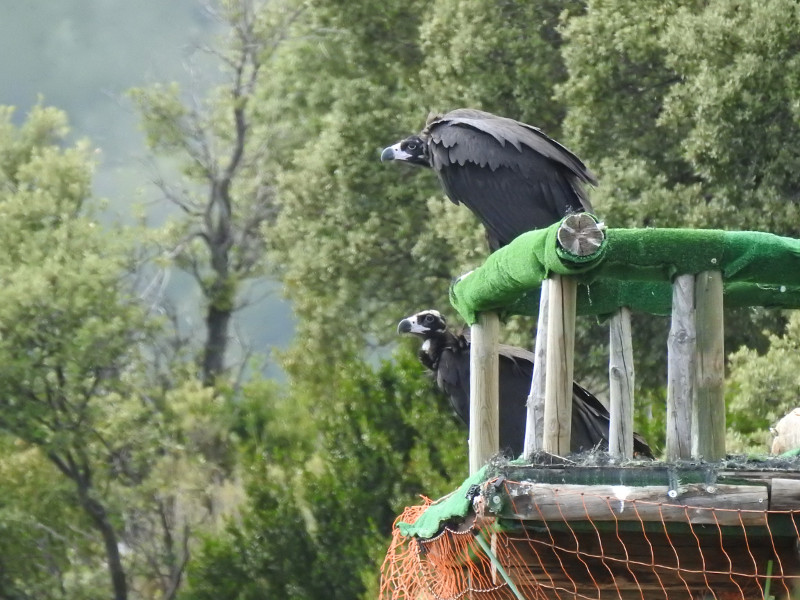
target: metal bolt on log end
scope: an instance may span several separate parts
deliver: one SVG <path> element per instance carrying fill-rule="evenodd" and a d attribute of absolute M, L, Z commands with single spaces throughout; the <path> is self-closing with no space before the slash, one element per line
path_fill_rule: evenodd
<path fill-rule="evenodd" d="M 589 215 L 585 213 L 575 213 L 566 217 L 559 228 L 557 234 L 558 243 L 567 251 L 576 256 L 588 256 L 595 253 L 601 246 L 604 236 L 601 226 Z"/>

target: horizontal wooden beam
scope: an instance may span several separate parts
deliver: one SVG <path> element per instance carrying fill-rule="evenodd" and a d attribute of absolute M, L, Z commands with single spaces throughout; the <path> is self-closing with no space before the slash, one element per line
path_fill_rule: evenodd
<path fill-rule="evenodd" d="M 766 526 L 769 495 L 767 485 L 720 485 L 690 484 L 673 491 L 666 486 L 591 486 L 560 484 L 534 484 L 527 482 L 505 482 L 498 501 L 489 500 L 488 505 L 504 506 L 498 516 L 537 521 L 648 521 L 739 526 Z"/>
<path fill-rule="evenodd" d="M 778 478 L 777 477 L 770 480 L 771 493 L 770 496 L 770 510 L 777 511 L 789 510 L 794 511 L 800 510 L 800 480 L 796 479 Z"/>

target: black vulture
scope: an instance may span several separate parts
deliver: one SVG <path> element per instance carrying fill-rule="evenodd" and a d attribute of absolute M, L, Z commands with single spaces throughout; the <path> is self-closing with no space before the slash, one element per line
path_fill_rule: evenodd
<path fill-rule="evenodd" d="M 456 204 L 462 203 L 473 212 L 485 226 L 490 250 L 502 247 L 524 232 L 551 225 L 569 213 L 593 210 L 582 184 L 597 184 L 596 177 L 577 156 L 533 126 L 478 110 L 461 108 L 440 116 L 431 117 L 420 134 L 405 139 L 383 150 L 381 161 L 394 160 L 431 168 L 435 171 L 446 194 Z"/>
<path fill-rule="evenodd" d="M 457 335 L 447 329 L 445 319 L 437 310 L 427 310 L 402 319 L 398 325 L 398 333 L 416 334 L 424 340 L 418 355 L 423 365 L 433 372 L 438 386 L 449 398 L 452 407 L 457 415 L 465 424 L 469 425 L 470 342 L 462 335 Z M 529 394 L 533 368 L 533 353 L 518 347 L 500 345 L 499 362 L 499 375 L 500 413 L 499 434 L 501 451 L 510 452 L 514 457 L 522 455 L 526 421 L 526 402 Z M 587 451 L 596 448 L 608 450 L 609 412 L 598 399 L 577 383 L 573 383 L 571 446 L 572 452 Z M 634 433 L 634 454 L 653 458 L 652 451 L 642 437 Z"/>

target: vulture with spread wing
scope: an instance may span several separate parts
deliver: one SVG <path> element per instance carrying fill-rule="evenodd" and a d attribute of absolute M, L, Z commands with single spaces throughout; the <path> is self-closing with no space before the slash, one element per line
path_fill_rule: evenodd
<path fill-rule="evenodd" d="M 489 245 L 492 251 L 505 245 L 524 232 L 551 225 L 570 212 L 592 211 L 583 184 L 597 185 L 596 177 L 577 156 L 533 126 L 478 110 L 462 108 L 429 119 L 422 132 L 383 149 L 381 161 L 394 160 L 431 168 L 435 171 L 446 194 L 456 204 L 463 204 L 477 216 L 486 228 Z"/>
<path fill-rule="evenodd" d="M 398 325 L 398 333 L 414 334 L 422 338 L 423 342 L 418 356 L 423 365 L 433 372 L 438 386 L 449 398 L 451 405 L 457 415 L 465 424 L 469 425 L 470 342 L 462 335 L 456 335 L 447 329 L 445 318 L 436 310 L 427 310 L 402 319 Z M 521 348 L 500 345 L 499 375 L 500 413 L 499 433 L 501 450 L 517 457 L 523 452 L 526 418 L 526 402 L 529 394 L 533 367 L 533 354 Z M 572 452 L 587 451 L 596 448 L 608 450 L 609 413 L 603 404 L 588 391 L 576 383 L 573 383 L 571 446 Z M 654 458 L 651 449 L 641 436 L 634 434 L 634 454 Z"/>

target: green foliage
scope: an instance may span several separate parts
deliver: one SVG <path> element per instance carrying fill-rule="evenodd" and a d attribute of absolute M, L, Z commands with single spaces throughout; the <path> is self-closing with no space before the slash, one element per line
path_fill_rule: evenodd
<path fill-rule="evenodd" d="M 320 0 L 312 4 L 294 39 L 279 54 L 275 76 L 262 91 L 263 127 L 273 123 L 288 134 L 283 140 L 291 160 L 282 162 L 278 180 L 279 217 L 274 227 L 267 230 L 275 259 L 299 320 L 297 343 L 287 359 L 290 372 L 315 377 L 315 368 L 303 362 L 342 352 L 359 352 L 365 343 L 393 341 L 397 319 L 428 306 L 447 311 L 447 291 L 452 278 L 474 267 L 487 256 L 483 232 L 471 213 L 446 201 L 432 173 L 399 165 L 382 165 L 378 159 L 380 148 L 422 127 L 429 110 L 446 110 L 469 104 L 524 118 L 557 130 L 562 111 L 552 99 L 554 85 L 566 75 L 559 55 L 560 37 L 555 29 L 562 3 L 545 2 L 484 3 L 450 0 L 429 3 L 392 0 L 357 4 Z M 358 328 L 342 314 L 358 314 Z"/>
<path fill-rule="evenodd" d="M 149 146 L 156 148 L 167 153 L 182 151 L 185 138 L 187 134 L 185 120 L 189 111 L 182 102 L 180 86 L 176 82 L 169 85 L 158 85 L 148 90 L 136 88 L 129 92 L 131 99 L 149 117 L 141 122 Z"/>
<path fill-rule="evenodd" d="M 602 184 L 595 198 L 596 208 L 614 225 L 684 226 L 766 230 L 796 236 L 797 157 L 793 150 L 800 134 L 795 98 L 798 82 L 794 65 L 800 58 L 794 40 L 800 31 L 797 4 L 790 1 L 765 3 L 717 1 L 703 4 L 679 2 L 637 2 L 618 0 L 610 2 L 588 2 L 586 14 L 569 19 L 564 28 L 567 43 L 563 55 L 570 75 L 558 94 L 569 107 L 565 126 L 586 158 L 600 171 Z"/>
<path fill-rule="evenodd" d="M 319 446 L 301 457 L 296 454 L 284 456 L 272 450 L 287 441 L 280 436 L 258 435 L 264 442 L 262 459 L 253 465 L 249 489 L 251 504 L 240 525 L 231 524 L 225 537 L 208 539 L 189 573 L 189 588 L 181 598 L 196 600 L 209 598 L 244 599 L 274 596 L 290 598 L 346 598 L 375 596 L 377 567 L 383 555 L 391 523 L 404 505 L 417 502 L 416 494 L 444 494 L 466 475 L 466 436 L 427 379 L 413 356 L 403 353 L 374 369 L 356 361 L 337 365 L 332 374 L 335 383 L 324 397 L 307 396 L 297 389 L 289 402 L 306 406 L 321 435 Z M 275 429 L 275 422 L 263 422 L 267 429 Z"/>
<path fill-rule="evenodd" d="M 601 184 L 591 198 L 596 210 L 610 226 L 688 227 L 763 230 L 797 236 L 797 154 L 794 150 L 800 130 L 793 99 L 797 86 L 791 65 L 798 60 L 796 45 L 787 41 L 798 35 L 797 5 L 790 2 L 761 3 L 717 1 L 708 3 L 611 1 L 588 2 L 584 15 L 572 15 L 563 23 L 563 56 L 569 76 L 558 88 L 558 97 L 568 108 L 563 128 L 576 149 L 598 173 Z M 726 347 L 735 348 L 745 344 L 762 351 L 768 346 L 764 331 L 778 331 L 783 322 L 779 314 L 762 311 L 726 311 Z M 664 384 L 665 344 L 645 344 L 637 355 L 637 385 L 653 391 Z M 664 340 L 664 327 L 655 319 L 638 319 L 634 324 L 634 338 Z M 585 340 L 596 345 L 598 338 Z"/>
<path fill-rule="evenodd" d="M 552 135 L 559 134 L 564 107 L 552 101 L 554 85 L 565 80 L 566 72 L 561 56 L 562 39 L 557 29 L 560 15 L 565 11 L 581 12 L 582 2 L 506 0 L 487 3 L 480 0 L 437 0 L 420 28 L 419 45 L 424 58 L 420 79 L 432 108 L 445 112 L 460 107 L 481 108 L 540 126 Z"/>
<path fill-rule="evenodd" d="M 743 346 L 730 356 L 730 373 L 726 395 L 729 428 L 738 433 L 732 440 L 737 451 L 768 453 L 771 443 L 769 428 L 787 413 L 798 406 L 797 391 L 800 386 L 800 313 L 792 312 L 785 330 L 781 335 L 771 334 L 769 350 L 762 354 Z"/>
<path fill-rule="evenodd" d="M 39 450 L 13 437 L 4 434 L 0 439 L 0 551 L 0 596 L 13 599 L 62 598 L 64 583 L 60 575 L 70 570 L 74 564 L 87 558 L 86 553 L 73 551 L 86 545 L 78 529 L 86 521 L 72 503 L 73 495 L 69 486 L 59 476 L 54 467 Z"/>
<path fill-rule="evenodd" d="M 795 236 L 799 234 L 797 209 L 800 158 L 794 150 L 800 139 L 800 116 L 797 92 L 799 83 L 800 51 L 795 42 L 800 32 L 800 7 L 794 2 L 782 0 L 774 2 L 712 2 L 697 10 L 682 7 L 665 33 L 663 45 L 672 49 L 667 59 L 673 70 L 680 74 L 682 80 L 669 90 L 661 120 L 670 129 L 686 128 L 680 151 L 710 198 L 707 206 L 697 210 L 708 221 L 728 228 L 759 229 Z"/>
<path fill-rule="evenodd" d="M 88 598 L 97 597 L 88 590 L 99 585 L 92 574 L 104 572 L 102 556 L 108 560 L 110 571 L 121 571 L 119 560 L 102 550 L 110 548 L 116 524 L 107 499 L 96 494 L 95 485 L 101 486 L 112 478 L 113 459 L 141 430 L 135 427 L 144 412 L 138 399 L 126 394 L 133 365 L 138 361 L 138 345 L 147 330 L 144 315 L 131 299 L 124 280 L 126 261 L 123 236 L 104 233 L 91 216 L 90 192 L 91 168 L 88 144 L 81 142 L 69 149 L 60 145 L 67 132 L 65 116 L 57 110 L 35 107 L 21 128 L 10 125 L 11 110 L 4 110 L 0 134 L 0 146 L 7 149 L 0 161 L 0 275 L 4 282 L 0 294 L 0 430 L 20 443 L 19 449 L 9 445 L 5 466 L 12 470 L 24 451 L 51 464 L 50 477 L 57 473 L 55 489 L 70 499 L 68 506 L 47 517 L 41 509 L 46 500 L 36 501 L 30 509 L 22 498 L 6 507 L 5 516 L 18 512 L 23 527 L 15 530 L 21 542 L 33 531 L 52 541 L 42 545 L 33 562 L 52 562 L 52 593 L 75 594 Z M 84 541 L 70 533 L 69 524 L 94 530 Z M 131 436 L 107 438 L 108 427 L 117 427 Z M 26 578 L 24 564 L 14 577 Z M 124 585 L 114 592 L 124 593 Z"/>
<path fill-rule="evenodd" d="M 481 263 L 487 251 L 475 217 L 445 199 L 432 173 L 378 162 L 380 148 L 421 127 L 428 112 L 473 105 L 540 125 L 578 152 L 602 179 L 592 201 L 610 226 L 680 226 L 761 229 L 798 236 L 799 8 L 792 0 L 706 2 L 609 0 L 580 2 L 443 0 L 319 0 L 251 5 L 230 0 L 220 4 L 222 18 L 239 27 L 219 47 L 233 80 L 193 103 L 173 84 L 133 92 L 151 148 L 181 165 L 181 181 L 161 188 L 187 218 L 174 220 L 158 238 L 178 266 L 194 274 L 209 307 L 233 312 L 245 283 L 276 264 L 299 321 L 295 344 L 284 358 L 290 382 L 283 388 L 265 379 L 204 389 L 190 365 L 178 366 L 158 353 L 167 344 L 129 290 L 130 236 L 119 230 L 103 233 L 92 216 L 90 148 L 84 142 L 66 147 L 67 121 L 60 111 L 39 107 L 17 128 L 8 109 L 0 109 L 0 424 L 0 596 L 13 598 L 108 597 L 103 543 L 79 502 L 77 484 L 56 467 L 58 458 L 78 457 L 91 473 L 90 489 L 128 550 L 124 562 L 132 597 L 167 595 L 191 557 L 183 599 L 287 597 L 296 599 L 374 597 L 377 572 L 393 517 L 418 496 L 448 493 L 466 473 L 466 434 L 406 347 L 377 366 L 364 356 L 385 356 L 399 318 L 425 307 L 447 310 L 450 279 Z M 794 406 L 800 319 L 793 315 L 784 334 L 774 334 L 783 318 L 765 310 L 727 314 L 726 348 L 741 348 L 730 358 L 729 422 L 736 449 L 764 448 L 767 426 Z M 638 429 L 656 447 L 662 446 L 667 320 L 635 316 Z M 606 329 L 586 320 L 579 325 L 579 379 L 601 393 L 606 379 Z M 521 320 L 506 328 L 526 343 L 531 324 Z"/>
<path fill-rule="evenodd" d="M 317 422 L 309 418 L 309 408 L 298 402 L 273 380 L 254 378 L 243 387 L 241 397 L 235 402 L 226 404 L 228 414 L 225 420 L 229 423 L 231 440 L 240 454 L 244 468 L 249 469 L 265 462 L 281 465 L 301 464 L 312 452 L 319 434 Z"/>
<path fill-rule="evenodd" d="M 616 158 L 624 168 L 634 158 L 647 164 L 656 163 L 660 169 L 679 179 L 685 170 L 680 161 L 676 164 L 670 153 L 679 143 L 682 132 L 659 127 L 658 120 L 665 93 L 678 78 L 665 64 L 665 50 L 660 42 L 667 22 L 681 4 L 680 0 L 635 2 L 627 0 L 612 0 L 607 2 L 589 1 L 583 15 L 572 14 L 563 24 L 565 42 L 562 53 L 569 77 L 558 87 L 558 98 L 568 108 L 564 126 L 570 140 L 583 158 L 602 175 L 600 192 L 608 187 L 605 182 L 606 158 L 611 165 Z M 634 200 L 625 196 L 620 202 Z"/>
<path fill-rule="evenodd" d="M 130 267 L 135 255 L 134 238 L 143 244 L 147 237 L 109 226 L 100 227 L 92 215 L 95 203 L 91 197 L 91 163 L 87 143 L 65 146 L 66 118 L 58 110 L 36 107 L 19 129 L 10 124 L 11 111 L 3 109 L 0 125 L 0 208 L 0 275 L 4 283 L 0 292 L 0 472 L 3 482 L 0 522 L 6 547 L 0 581 L 4 598 L 108 598 L 112 574 L 114 598 L 160 596 L 180 579 L 191 536 L 214 516 L 230 513 L 241 501 L 241 492 L 226 479 L 235 465 L 227 449 L 230 425 L 223 420 L 222 399 L 170 365 L 172 388 L 158 386 L 154 339 L 162 331 L 144 310 L 131 287 Z M 27 553 L 21 561 L 11 548 Z M 128 552 L 119 556 L 122 543 Z"/>
<path fill-rule="evenodd" d="M 56 451 L 87 434 L 92 418 L 105 410 L 95 397 L 112 393 L 116 385 L 110 374 L 119 374 L 136 353 L 136 341 L 146 329 L 141 312 L 126 296 L 122 275 L 126 259 L 121 250 L 121 238 L 104 234 L 83 208 L 89 194 L 90 170 L 85 143 L 62 151 L 50 141 L 64 134 L 64 120 L 51 110 L 36 108 L 18 134 L 7 128 L 0 146 L 16 147 L 15 160 L 9 153 L 0 170 L 3 182 L 0 192 L 2 251 L 0 255 L 0 274 L 4 282 L 0 295 L 0 403 L 4 408 L 0 424 L 27 442 L 46 445 Z"/>

